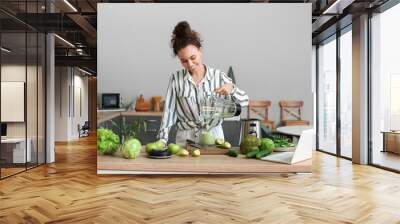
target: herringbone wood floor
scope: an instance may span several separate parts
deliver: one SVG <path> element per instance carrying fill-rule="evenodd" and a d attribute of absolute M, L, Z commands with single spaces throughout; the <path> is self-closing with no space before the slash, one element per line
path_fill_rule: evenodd
<path fill-rule="evenodd" d="M 313 174 L 275 174 L 258 176 L 244 175 L 216 176 L 130 176 L 126 175 L 110 176 L 100 176 L 96 174 L 96 151 L 94 138 L 86 138 L 80 141 L 57 145 L 56 156 L 57 160 L 55 164 L 40 167 L 7 179 L 0 181 L 0 223 L 180 223 L 351 223 L 400 223 L 400 175 L 375 168 L 366 166 L 352 165 L 349 161 L 337 158 L 318 152 L 314 154 Z"/>

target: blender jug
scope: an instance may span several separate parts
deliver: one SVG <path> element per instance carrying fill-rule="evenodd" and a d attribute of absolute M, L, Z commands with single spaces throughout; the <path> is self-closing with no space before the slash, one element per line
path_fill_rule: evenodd
<path fill-rule="evenodd" d="M 201 113 L 203 117 L 205 122 L 207 122 L 213 119 L 224 118 L 228 118 L 236 116 L 239 116 L 241 112 L 241 105 L 231 100 L 226 99 L 218 96 L 216 94 L 212 94 L 210 95 L 206 95 L 202 104 L 201 109 Z"/>

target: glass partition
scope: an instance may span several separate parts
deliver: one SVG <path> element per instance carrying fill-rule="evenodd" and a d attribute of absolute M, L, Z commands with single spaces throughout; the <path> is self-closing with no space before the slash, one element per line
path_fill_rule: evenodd
<path fill-rule="evenodd" d="M 17 173 L 27 170 L 45 162 L 45 92 L 46 87 L 45 82 L 45 61 L 46 57 L 45 46 L 46 42 L 45 35 L 28 24 L 20 21 L 11 14 L 5 14 L 0 11 L 0 37 L 1 55 L 0 59 L 1 103 L 0 107 L 1 115 L 1 131 L 2 137 L 0 147 L 0 178 L 4 178 Z M 13 7 L 18 17 L 25 13 L 42 13 L 43 9 L 44 1 L 13 1 L 5 2 L 1 1 L 0 7 Z M 38 17 L 31 17 L 34 19 Z"/>
<path fill-rule="evenodd" d="M 26 78 L 27 71 L 26 60 L 27 59 L 26 36 L 26 32 L 4 33 L 1 34 L 1 44 L 2 48 L 1 57 L 1 121 L 3 126 L 3 130 L 1 144 L 1 156 L 2 166 L 1 175 L 4 177 L 26 170 L 26 161 L 30 162 L 31 151 L 27 151 L 26 136 L 27 131 L 26 120 Z"/>

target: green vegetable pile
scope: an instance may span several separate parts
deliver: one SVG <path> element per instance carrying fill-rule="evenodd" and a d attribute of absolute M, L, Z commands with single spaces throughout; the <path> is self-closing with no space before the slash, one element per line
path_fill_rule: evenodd
<path fill-rule="evenodd" d="M 296 145 L 294 144 L 290 142 L 289 143 L 289 139 L 285 137 L 283 138 L 280 136 L 270 136 L 270 137 L 273 141 L 275 145 L 275 147 L 293 147 Z"/>
<path fill-rule="evenodd" d="M 242 142 L 240 147 L 241 153 L 245 154 L 247 159 L 248 158 L 254 158 L 259 159 L 268 155 L 271 154 L 276 146 L 273 140 L 269 138 L 265 138 L 259 139 L 256 136 L 252 135 L 247 135 Z"/>
<path fill-rule="evenodd" d="M 274 141 L 268 138 L 262 138 L 258 147 L 252 149 L 246 153 L 246 158 L 253 158 L 260 159 L 272 153 L 275 147 Z"/>
<path fill-rule="evenodd" d="M 97 130 L 97 148 L 100 153 L 105 154 L 111 154 L 115 153 L 118 150 L 119 146 L 119 136 L 115 134 L 112 130 L 104 128 L 101 128 Z"/>

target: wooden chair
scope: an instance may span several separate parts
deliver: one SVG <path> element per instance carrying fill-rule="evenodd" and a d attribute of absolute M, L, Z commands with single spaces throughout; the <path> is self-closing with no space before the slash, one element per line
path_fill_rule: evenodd
<path fill-rule="evenodd" d="M 260 118 L 262 123 L 267 127 L 271 129 L 272 131 L 275 127 L 274 126 L 274 122 L 268 119 L 268 112 L 269 108 L 271 105 L 271 101 L 265 100 L 249 100 L 248 108 L 247 113 L 248 118 Z"/>
<path fill-rule="evenodd" d="M 281 101 L 279 102 L 280 108 L 280 114 L 281 118 L 280 125 L 283 126 L 288 126 L 305 125 L 309 125 L 309 121 L 302 120 L 301 115 L 301 110 L 305 102 L 301 101 Z"/>

